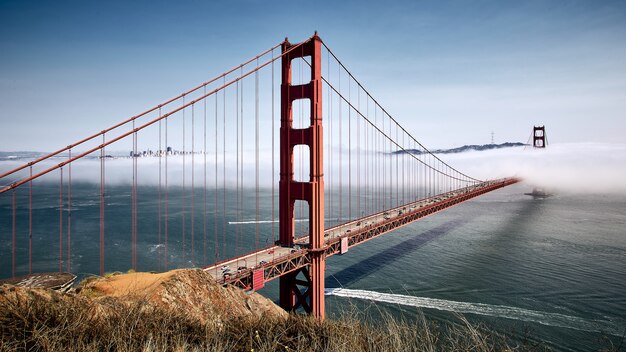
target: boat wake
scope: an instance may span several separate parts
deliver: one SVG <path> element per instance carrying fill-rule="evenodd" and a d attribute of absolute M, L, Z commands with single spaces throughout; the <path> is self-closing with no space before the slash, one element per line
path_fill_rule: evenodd
<path fill-rule="evenodd" d="M 327 288 L 324 295 L 352 298 L 424 308 L 461 313 L 473 314 L 531 322 L 549 326 L 560 327 L 592 332 L 601 332 L 621 337 L 625 329 L 615 322 L 599 320 L 589 320 L 578 317 L 555 313 L 531 310 L 508 306 L 454 301 L 423 297 L 418 297 L 406 295 L 383 293 L 373 291 L 338 288 Z"/>

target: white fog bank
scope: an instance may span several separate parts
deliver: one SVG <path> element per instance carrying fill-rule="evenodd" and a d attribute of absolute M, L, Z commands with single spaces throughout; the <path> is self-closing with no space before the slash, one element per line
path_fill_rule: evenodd
<path fill-rule="evenodd" d="M 486 151 L 449 154 L 440 156 L 449 164 L 471 176 L 481 179 L 486 179 L 511 176 L 517 176 L 522 178 L 528 183 L 536 186 L 576 193 L 626 193 L 626 144 L 580 143 L 553 144 L 544 149 L 534 149 L 530 147 L 520 147 Z"/>

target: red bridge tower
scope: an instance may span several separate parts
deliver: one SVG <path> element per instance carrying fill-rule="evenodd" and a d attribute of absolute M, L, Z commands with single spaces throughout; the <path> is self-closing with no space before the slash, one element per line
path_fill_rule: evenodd
<path fill-rule="evenodd" d="M 308 202 L 309 214 L 309 249 L 310 265 L 280 277 L 280 305 L 289 312 L 300 307 L 322 320 L 325 314 L 324 299 L 324 280 L 325 276 L 324 211 L 323 150 L 322 107 L 321 62 L 321 39 L 316 34 L 297 49 L 287 53 L 282 59 L 280 153 L 279 210 L 280 241 L 283 246 L 294 245 L 294 207 L 296 199 Z M 294 148 L 297 144 L 309 146 L 310 166 L 310 177 L 309 182 L 294 181 Z M 291 65 L 292 59 L 310 56 L 311 68 L 311 82 L 299 85 L 292 85 Z M 302 129 L 293 128 L 293 102 L 300 99 L 310 99 L 310 126 Z M 287 52 L 292 46 L 286 39 L 282 46 L 282 53 Z M 305 280 L 297 278 L 298 274 L 303 274 Z"/>
<path fill-rule="evenodd" d="M 534 126 L 533 129 L 533 146 L 536 148 L 545 148 L 547 144 L 547 141 L 545 131 L 545 126 Z"/>

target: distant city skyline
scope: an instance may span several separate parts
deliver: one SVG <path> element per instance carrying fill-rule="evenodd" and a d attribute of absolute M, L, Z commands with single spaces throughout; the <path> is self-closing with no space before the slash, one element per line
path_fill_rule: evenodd
<path fill-rule="evenodd" d="M 34 150 L 45 151 L 57 149 L 142 111 L 220 73 L 288 37 L 295 42 L 308 38 L 315 30 L 391 115 L 430 149 L 490 143 L 494 132 L 495 142 L 526 142 L 533 125 L 546 125 L 549 143 L 605 142 L 626 144 L 626 1 L 581 2 L 576 1 L 478 2 L 445 1 L 348 2 L 258 1 L 203 2 L 187 0 L 174 3 L 163 1 L 66 1 L 62 2 L 0 1 L 0 151 Z"/>

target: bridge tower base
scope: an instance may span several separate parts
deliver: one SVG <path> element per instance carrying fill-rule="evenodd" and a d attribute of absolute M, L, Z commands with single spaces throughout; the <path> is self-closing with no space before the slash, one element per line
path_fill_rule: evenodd
<path fill-rule="evenodd" d="M 280 305 L 289 312 L 301 307 L 307 312 L 322 320 L 325 316 L 324 295 L 325 262 L 324 229 L 324 198 L 323 153 L 322 103 L 321 58 L 321 40 L 316 33 L 311 39 L 292 50 L 295 45 L 291 45 L 286 38 L 283 44 L 281 98 L 280 157 L 279 206 L 279 219 L 280 243 L 284 246 L 292 246 L 294 242 L 294 207 L 296 199 L 308 202 L 309 210 L 309 256 L 311 261 L 310 266 L 280 277 Z M 294 181 L 294 148 L 297 144 L 309 146 L 310 177 L 308 182 Z M 311 82 L 292 86 L 292 77 L 291 64 L 293 59 L 310 57 L 311 69 Z M 300 99 L 310 99 L 310 126 L 303 128 L 293 128 L 293 102 Z"/>

